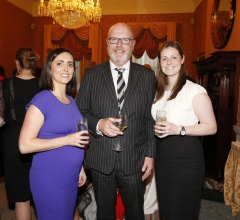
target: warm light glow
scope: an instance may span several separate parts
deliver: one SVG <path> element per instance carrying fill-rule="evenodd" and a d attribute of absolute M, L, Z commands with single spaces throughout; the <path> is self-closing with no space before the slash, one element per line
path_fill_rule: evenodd
<path fill-rule="evenodd" d="M 97 0 L 96 6 L 94 6 L 94 0 L 85 0 L 85 4 L 82 0 L 49 0 L 47 7 L 44 3 L 44 0 L 40 0 L 39 2 L 38 9 L 38 14 L 41 16 L 50 16 L 58 23 L 64 27 L 71 29 L 74 29 L 80 27 L 84 25 L 89 25 L 91 21 L 95 22 L 99 22 L 101 17 L 101 9 L 100 5 L 99 0 Z"/>

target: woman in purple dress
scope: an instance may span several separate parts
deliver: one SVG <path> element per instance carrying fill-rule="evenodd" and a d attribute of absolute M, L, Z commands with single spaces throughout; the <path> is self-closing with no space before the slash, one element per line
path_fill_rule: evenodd
<path fill-rule="evenodd" d="M 84 131 L 76 132 L 76 121 L 82 118 L 73 98 L 76 92 L 76 81 L 74 59 L 71 52 L 63 48 L 57 48 L 50 52 L 44 65 L 40 80 L 40 87 L 43 91 L 37 94 L 27 106 L 27 111 L 20 135 L 19 142 L 19 147 L 22 154 L 34 153 L 32 165 L 30 172 L 30 184 L 37 213 L 38 220 L 72 220 L 73 218 L 77 194 L 77 188 L 85 183 L 86 177 L 82 164 L 84 156 L 84 146 L 89 143 L 88 131 Z"/>

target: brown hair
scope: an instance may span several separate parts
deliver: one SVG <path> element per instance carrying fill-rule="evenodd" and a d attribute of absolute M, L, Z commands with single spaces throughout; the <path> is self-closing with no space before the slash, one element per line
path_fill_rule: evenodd
<path fill-rule="evenodd" d="M 74 72 L 72 79 L 68 83 L 66 89 L 66 94 L 69 95 L 74 98 L 76 94 L 77 90 L 77 83 L 75 71 L 75 60 L 73 54 L 68 50 L 64 48 L 57 48 L 55 49 L 54 49 L 49 53 L 47 57 L 41 74 L 40 81 L 40 89 L 42 90 L 46 89 L 49 90 L 53 90 L 54 88 L 52 77 L 50 73 L 51 73 L 51 67 L 52 63 L 56 57 L 62 53 L 66 52 L 70 54 L 73 58 Z"/>
<path fill-rule="evenodd" d="M 39 59 L 39 55 L 30 47 L 22 47 L 18 49 L 16 53 L 16 60 L 19 61 L 19 64 L 22 69 L 27 69 L 31 70 L 31 71 L 34 76 L 35 72 L 36 64 Z"/>
<path fill-rule="evenodd" d="M 154 102 L 154 103 L 163 97 L 165 90 L 168 85 L 168 80 L 167 76 L 163 73 L 161 68 L 160 66 L 159 73 L 157 74 L 156 81 L 156 96 Z M 181 66 L 181 69 L 180 69 L 178 78 L 174 86 L 170 96 L 168 99 L 169 100 L 170 100 L 174 99 L 185 84 L 186 82 L 186 72 L 184 62 Z M 183 57 L 183 51 L 181 46 L 178 42 L 174 41 L 169 41 L 165 43 L 164 43 L 159 53 L 160 61 L 161 59 L 161 54 L 162 50 L 168 48 L 168 47 L 172 47 L 179 51 L 179 53 L 182 59 Z"/>

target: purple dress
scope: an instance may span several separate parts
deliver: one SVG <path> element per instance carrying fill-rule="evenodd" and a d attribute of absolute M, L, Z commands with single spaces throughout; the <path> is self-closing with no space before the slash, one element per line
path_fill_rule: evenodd
<path fill-rule="evenodd" d="M 62 147 L 52 150 L 36 153 L 33 157 L 32 166 L 30 172 L 30 184 L 37 213 L 38 220 L 72 220 L 76 201 L 79 176 L 84 156 L 84 150 L 80 148 L 72 146 L 62 146 Z M 64 104 L 57 99 L 50 90 L 44 90 L 36 95 L 28 105 L 27 107 L 32 104 L 38 108 L 44 116 L 44 123 L 39 133 L 38 137 L 42 139 L 47 139 L 66 136 L 67 135 L 76 132 L 76 120 L 82 118 L 73 98 L 69 96 L 70 104 L 68 105 Z"/>

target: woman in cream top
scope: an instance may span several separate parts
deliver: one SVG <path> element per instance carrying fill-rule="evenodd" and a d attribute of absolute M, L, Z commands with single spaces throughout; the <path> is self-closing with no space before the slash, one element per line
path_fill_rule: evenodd
<path fill-rule="evenodd" d="M 216 130 L 216 122 L 212 107 L 211 101 L 204 88 L 186 79 L 186 73 L 184 65 L 185 58 L 179 42 L 165 42 L 160 52 L 160 70 L 157 76 L 157 86 L 156 95 L 152 109 L 152 116 L 156 121 L 156 114 L 157 110 L 167 111 L 167 118 L 166 122 L 156 122 L 154 129 L 156 137 L 156 151 L 155 168 L 156 184 L 159 207 L 159 213 L 164 220 L 198 220 L 201 197 L 201 192 L 204 174 L 204 164 L 203 149 L 198 136 L 215 134 Z"/>

